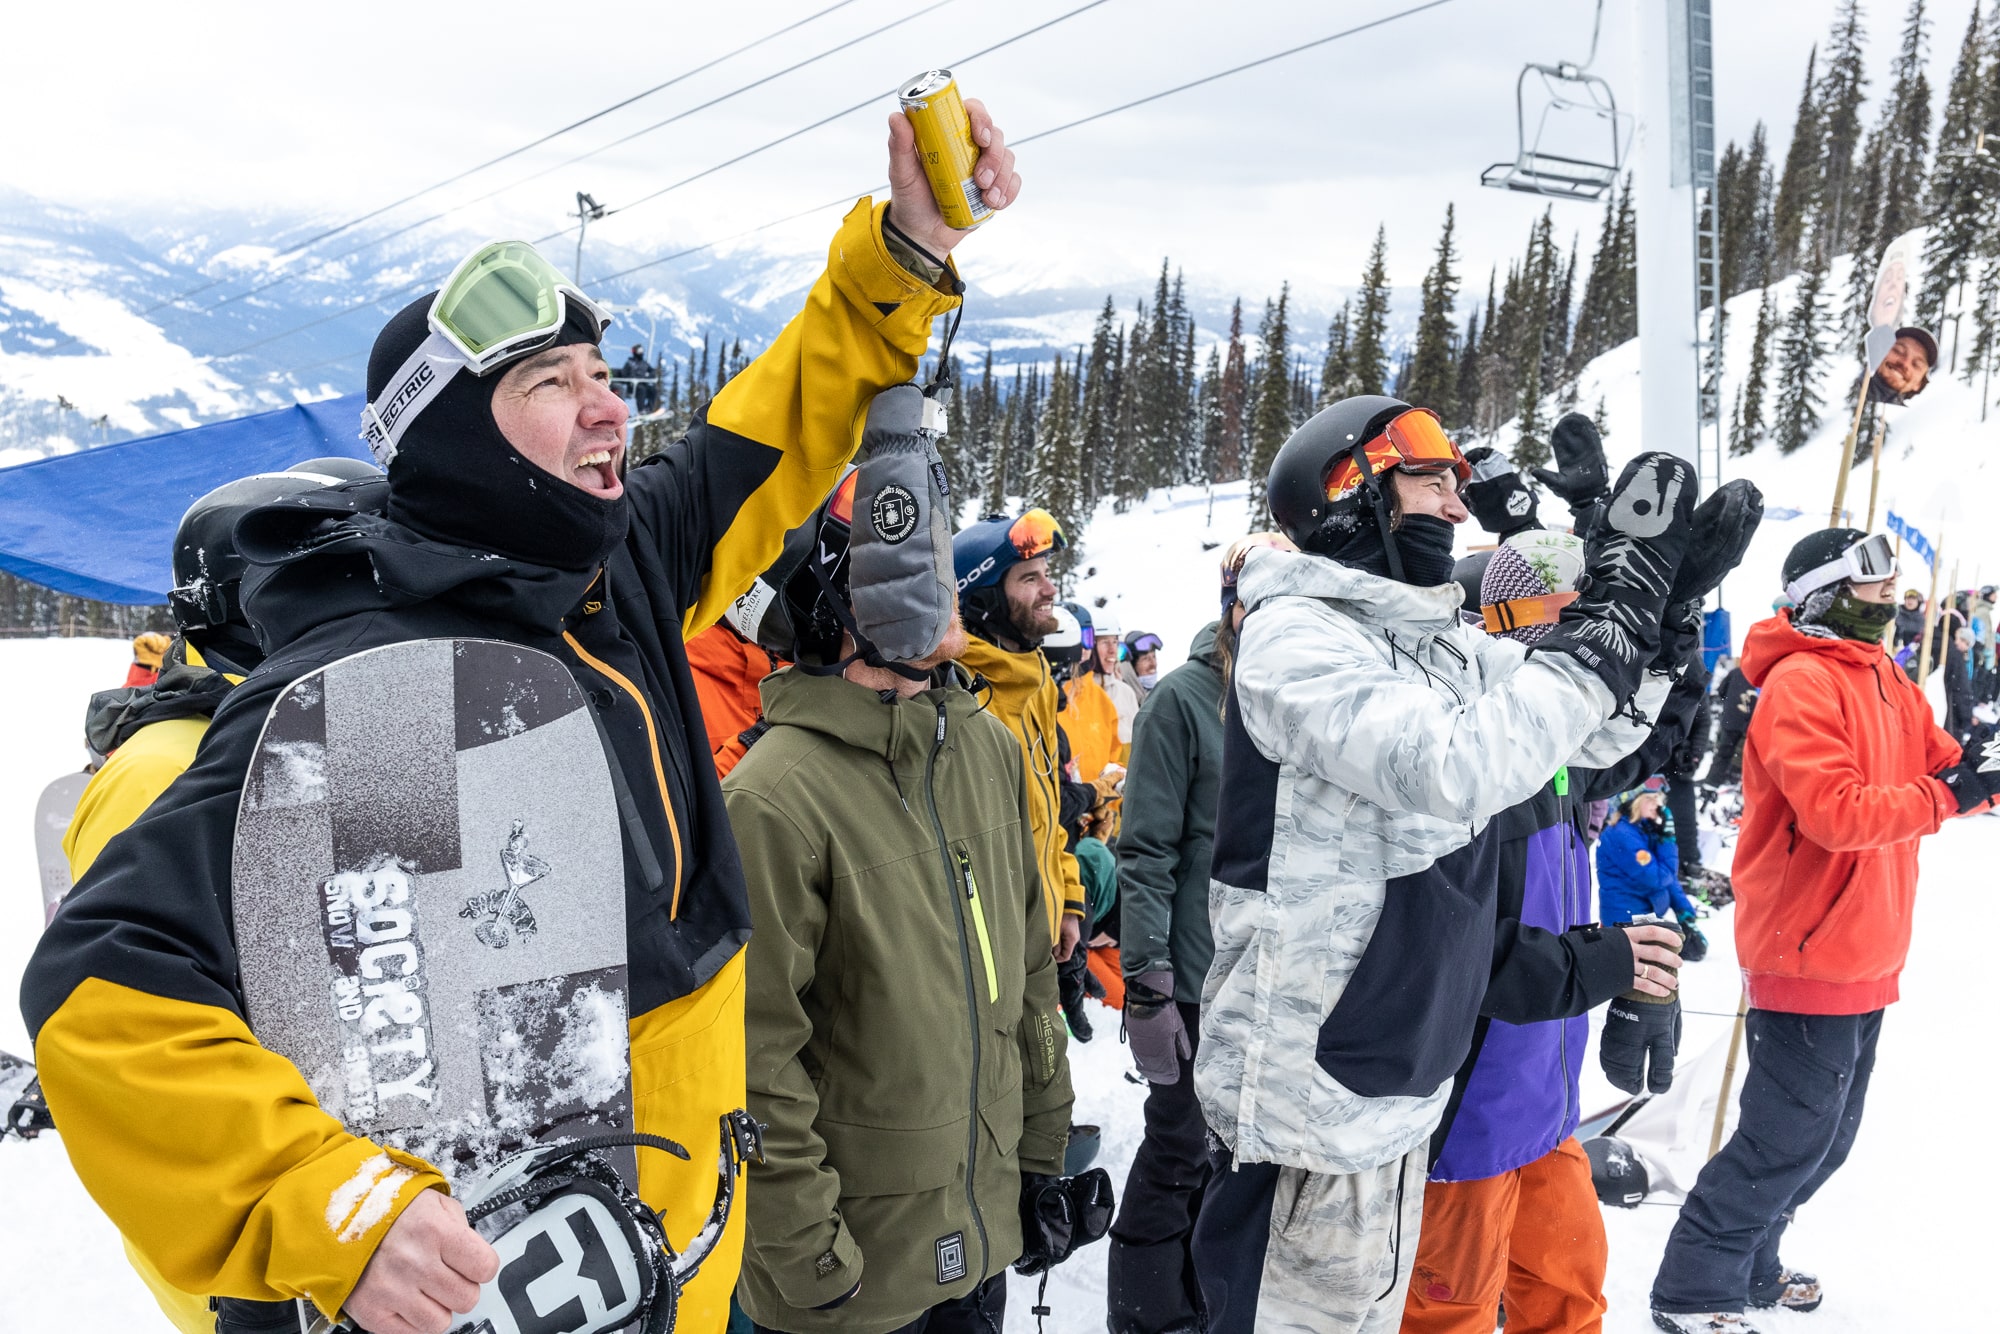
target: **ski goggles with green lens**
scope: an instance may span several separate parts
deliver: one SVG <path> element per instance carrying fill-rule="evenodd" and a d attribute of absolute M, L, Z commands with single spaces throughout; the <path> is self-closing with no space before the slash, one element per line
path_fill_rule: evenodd
<path fill-rule="evenodd" d="M 1887 536 L 1871 534 L 1848 548 L 1836 559 L 1807 571 L 1787 585 L 1785 591 L 1795 604 L 1801 604 L 1809 594 L 1841 581 L 1863 584 L 1877 583 L 1897 577 L 1898 569 L 1894 550 Z"/>
<path fill-rule="evenodd" d="M 363 408 L 362 433 L 381 467 L 388 467 L 408 426 L 461 370 L 483 377 L 556 342 L 574 302 L 595 322 L 600 338 L 611 317 L 525 241 L 502 241 L 486 244 L 462 261 L 439 289 L 428 314 L 429 335 L 398 370 L 380 396 Z"/>

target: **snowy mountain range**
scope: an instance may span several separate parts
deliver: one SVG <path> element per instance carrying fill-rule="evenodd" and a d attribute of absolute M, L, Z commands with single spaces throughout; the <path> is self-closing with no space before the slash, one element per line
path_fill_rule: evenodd
<path fill-rule="evenodd" d="M 404 229 L 392 216 L 288 256 L 283 249 L 314 234 L 312 221 L 195 209 L 171 216 L 92 217 L 0 185 L 0 465 L 362 389 L 368 344 L 388 314 L 441 280 L 460 256 L 489 237 L 445 223 Z M 589 287 L 620 312 L 606 345 L 644 344 L 685 361 L 705 336 L 759 349 L 783 326 L 820 270 L 821 256 L 741 245 L 708 250 Z M 1060 270 L 1000 272 L 968 265 L 971 288 L 957 349 L 975 364 L 991 348 L 997 364 L 1044 363 L 1086 344 L 1108 292 L 1128 322 L 1135 303 L 1153 295 L 1150 281 L 1091 286 Z M 1300 274 L 1292 307 L 1293 347 L 1310 357 L 1346 287 Z M 1190 272 L 1188 294 L 1202 347 L 1226 336 L 1233 294 L 1207 288 Z M 592 238 L 584 272 L 615 273 L 655 257 Z M 1246 334 L 1254 334 L 1266 293 L 1243 293 Z M 1398 308 L 1392 313 L 1392 346 L 1406 338 L 1415 310 Z M 574 253 L 567 238 L 546 243 L 552 260 L 567 266 Z"/>

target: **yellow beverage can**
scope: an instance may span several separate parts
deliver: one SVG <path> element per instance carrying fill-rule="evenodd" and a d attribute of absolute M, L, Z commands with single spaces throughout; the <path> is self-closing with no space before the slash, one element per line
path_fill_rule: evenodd
<path fill-rule="evenodd" d="M 971 230 L 993 215 L 972 175 L 980 151 L 973 141 L 969 118 L 950 69 L 931 69 L 905 82 L 900 93 L 901 109 L 913 127 L 918 154 L 945 223 L 957 230 Z"/>

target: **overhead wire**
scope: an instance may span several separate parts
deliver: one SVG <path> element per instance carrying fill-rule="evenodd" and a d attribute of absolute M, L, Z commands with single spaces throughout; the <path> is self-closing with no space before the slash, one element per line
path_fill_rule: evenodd
<path fill-rule="evenodd" d="M 1190 90 L 1453 3 L 1455 0 L 1426 0 L 1422 3 L 1224 69 L 1008 142 L 1016 147 L 1045 139 L 1106 118 Z M 852 200 L 854 192 L 844 192 L 831 200 L 713 240 L 678 250 L 596 278 L 599 283 L 610 281 L 695 254 L 799 219 Z M 609 212 L 632 208 L 813 129 L 881 100 L 879 94 L 726 161 Z M 372 297 L 333 314 L 239 350 L 246 351 L 398 295 L 405 290 L 413 295 L 429 284 L 421 283 L 388 296 Z M 1106 2 L 1094 0 L 1088 4 L 951 64 L 957 66 Z M 349 359 L 360 352 L 316 363 L 305 370 Z M 565 228 L 542 238 L 536 244 L 567 233 Z M 297 370 L 274 373 L 292 374 Z"/>
<path fill-rule="evenodd" d="M 607 213 L 625 211 L 762 153 L 842 117 L 878 103 L 885 94 L 876 92 L 866 99 L 743 152 Z M 212 358 L 216 361 L 225 361 L 407 292 L 413 295 L 430 284 L 421 282 L 388 294 L 368 297 L 321 317 L 240 346 Z M 951 63 L 963 65 L 1095 9 L 1110 0 L 1088 0 L 1084 4 L 982 48 Z M 567 234 L 567 227 L 534 239 L 531 244 L 539 244 Z"/>
<path fill-rule="evenodd" d="M 852 0 L 838 1 L 748 42 L 538 138 L 389 203 L 377 207 L 288 246 L 273 257 L 274 263 L 291 257 L 375 217 L 511 159 L 675 85 L 856 2 Z M 216 278 L 175 294 L 134 313 L 146 316 L 227 282 L 228 278 Z M 278 285 L 274 280 L 212 306 L 211 310 Z M 49 350 L 51 354 L 79 340 L 74 334 Z M 350 250 L 332 259 L 347 258 L 359 250 Z"/>
<path fill-rule="evenodd" d="M 326 263 L 336 263 L 503 194 L 661 128 L 718 105 L 951 4 L 958 0 L 936 0 L 927 7 L 907 14 L 768 75 L 742 85 L 604 145 L 392 229 L 326 259 Z M 286 272 L 203 309 L 213 311 L 297 279 L 300 275 Z M 542 240 L 563 234 L 559 231 Z"/>

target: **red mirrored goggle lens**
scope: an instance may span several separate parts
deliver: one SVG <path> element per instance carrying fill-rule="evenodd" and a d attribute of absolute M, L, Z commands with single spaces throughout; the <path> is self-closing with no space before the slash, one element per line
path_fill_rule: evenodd
<path fill-rule="evenodd" d="M 1379 475 L 1398 468 L 1419 472 L 1455 471 L 1461 482 L 1469 479 L 1471 470 L 1459 448 L 1452 442 L 1434 413 L 1421 408 L 1408 410 L 1390 421 L 1382 432 L 1367 443 L 1364 450 L 1370 474 Z M 1364 481 L 1364 474 L 1352 454 L 1343 455 L 1329 472 L 1324 493 L 1332 501 L 1345 496 Z"/>
<path fill-rule="evenodd" d="M 852 528 L 853 499 L 858 477 L 858 469 L 851 469 L 837 485 L 827 504 L 828 517 L 847 527 Z"/>
<path fill-rule="evenodd" d="M 1010 526 L 1008 536 L 1020 560 L 1030 560 L 1067 545 L 1059 523 L 1047 510 L 1034 509 L 1026 512 Z"/>

